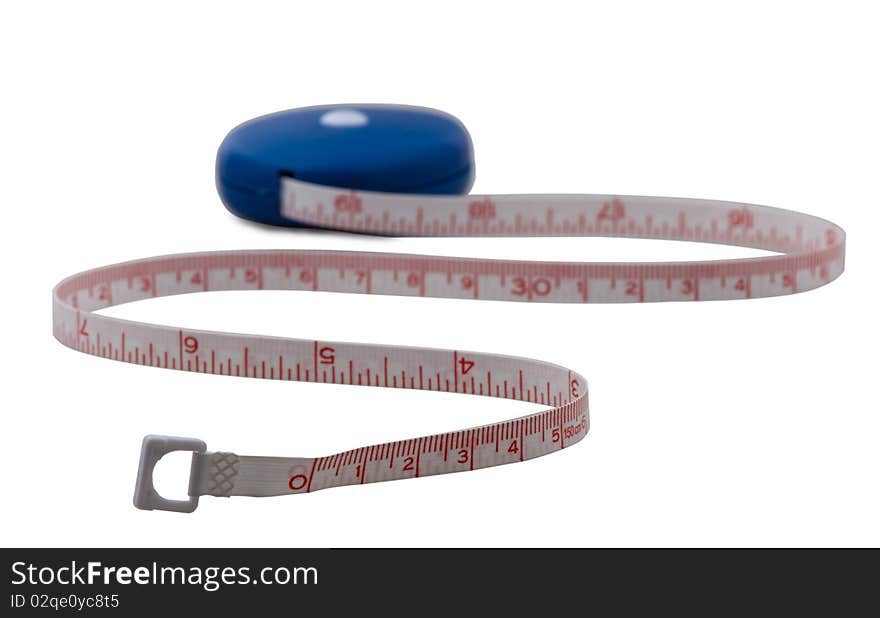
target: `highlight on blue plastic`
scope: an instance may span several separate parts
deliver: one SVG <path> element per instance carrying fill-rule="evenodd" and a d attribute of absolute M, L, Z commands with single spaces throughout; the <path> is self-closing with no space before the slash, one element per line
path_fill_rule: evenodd
<path fill-rule="evenodd" d="M 280 179 L 284 174 L 307 182 L 355 190 L 421 194 L 466 194 L 474 181 L 473 143 L 463 124 L 451 115 L 428 108 L 404 106 L 355 104 L 351 105 L 331 105 L 294 109 L 256 118 L 237 126 L 225 137 L 218 151 L 216 163 L 216 182 L 222 201 L 231 212 L 243 218 L 274 225 L 297 226 L 295 222 L 280 217 Z"/>

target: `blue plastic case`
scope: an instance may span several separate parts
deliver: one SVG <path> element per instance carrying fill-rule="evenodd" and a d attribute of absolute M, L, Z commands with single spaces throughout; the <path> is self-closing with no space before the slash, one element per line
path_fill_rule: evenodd
<path fill-rule="evenodd" d="M 466 194 L 474 179 L 473 149 L 470 136 L 460 121 L 445 113 L 428 108 L 385 105 L 330 105 L 289 110 L 253 119 L 234 128 L 224 139 L 217 153 L 216 172 L 217 188 L 226 207 L 240 217 L 275 225 L 296 226 L 296 222 L 280 217 L 280 176 L 287 174 L 304 181 L 355 190 L 424 194 Z"/>

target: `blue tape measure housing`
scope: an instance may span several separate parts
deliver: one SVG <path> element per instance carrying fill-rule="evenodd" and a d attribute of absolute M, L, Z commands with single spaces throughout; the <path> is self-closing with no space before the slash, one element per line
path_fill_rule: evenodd
<path fill-rule="evenodd" d="M 330 105 L 289 110 L 253 119 L 234 128 L 224 139 L 218 151 L 216 163 L 216 186 L 226 207 L 240 217 L 274 225 L 294 226 L 298 224 L 280 216 L 280 176 L 286 174 L 307 182 L 356 190 L 402 193 L 455 195 L 468 193 L 474 178 L 473 148 L 470 137 L 462 123 L 448 114 L 428 108 L 387 105 Z"/>

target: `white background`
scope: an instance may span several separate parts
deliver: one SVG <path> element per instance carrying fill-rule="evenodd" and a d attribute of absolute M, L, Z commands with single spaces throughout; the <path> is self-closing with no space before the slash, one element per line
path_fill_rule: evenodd
<path fill-rule="evenodd" d="M 870 2 L 746 2 L 335 2 L 233 3 L 6 3 L 0 11 L 3 316 L 0 545 L 128 546 L 615 545 L 877 545 L 880 541 L 880 417 L 877 404 L 878 142 L 877 17 Z M 291 107 L 334 102 L 392 102 L 440 107 L 464 120 L 476 144 L 479 192 L 598 192 L 709 197 L 781 206 L 828 217 L 849 231 L 846 274 L 827 288 L 791 297 L 743 302 L 609 306 L 533 305 L 288 293 L 194 295 L 119 307 L 112 314 L 176 325 L 293 336 L 475 349 L 536 357 L 571 366 L 591 379 L 593 431 L 576 448 L 531 462 L 476 472 L 268 499 L 205 499 L 194 515 L 138 511 L 130 504 L 141 439 L 147 432 L 202 437 L 210 448 L 248 454 L 308 456 L 506 418 L 524 411 L 508 403 L 467 397 L 244 380 L 146 369 L 77 354 L 51 339 L 49 290 L 63 276 L 103 264 L 170 252 L 250 248 L 332 248 L 546 259 L 683 259 L 748 255 L 737 248 L 586 239 L 482 241 L 373 239 L 272 229 L 240 221 L 222 209 L 213 185 L 215 150 L 229 128 L 254 116 Z M 186 455 L 161 462 L 156 481 L 171 496 L 186 492 Z M 332 422 L 329 412 L 344 409 L 344 422 Z"/>

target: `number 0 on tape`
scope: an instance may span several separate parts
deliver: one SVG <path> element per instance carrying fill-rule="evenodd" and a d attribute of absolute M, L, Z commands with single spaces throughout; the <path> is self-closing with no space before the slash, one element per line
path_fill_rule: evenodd
<path fill-rule="evenodd" d="M 528 401 L 541 407 L 531 415 L 479 427 L 367 446 L 323 457 L 256 457 L 209 451 L 201 440 L 148 435 L 143 442 L 134 501 L 138 508 L 191 512 L 201 496 L 266 496 L 309 493 L 324 488 L 472 470 L 531 459 L 568 448 L 584 438 L 589 426 L 587 381 L 573 370 L 543 361 L 477 352 L 291 339 L 174 328 L 113 318 L 94 312 L 109 306 L 153 297 L 216 290 L 294 290 L 533 302 L 588 303 L 718 300 L 784 295 L 814 289 L 838 277 L 844 269 L 844 231 L 833 223 L 805 214 L 763 206 L 707 200 L 601 195 L 467 195 L 474 175 L 471 141 L 464 127 L 451 116 L 423 108 L 361 105 L 297 109 L 252 120 L 229 132 L 217 155 L 217 185 L 224 203 L 234 214 L 268 224 L 312 227 L 391 236 L 597 236 L 700 241 L 773 251 L 770 257 L 698 262 L 590 263 L 491 260 L 379 253 L 323 251 L 235 251 L 154 257 L 91 270 L 66 278 L 53 291 L 54 337 L 70 348 L 117 361 L 216 375 L 448 392 Z M 188 500 L 167 500 L 154 491 L 152 476 L 157 460 L 170 450 L 193 450 Z"/>

